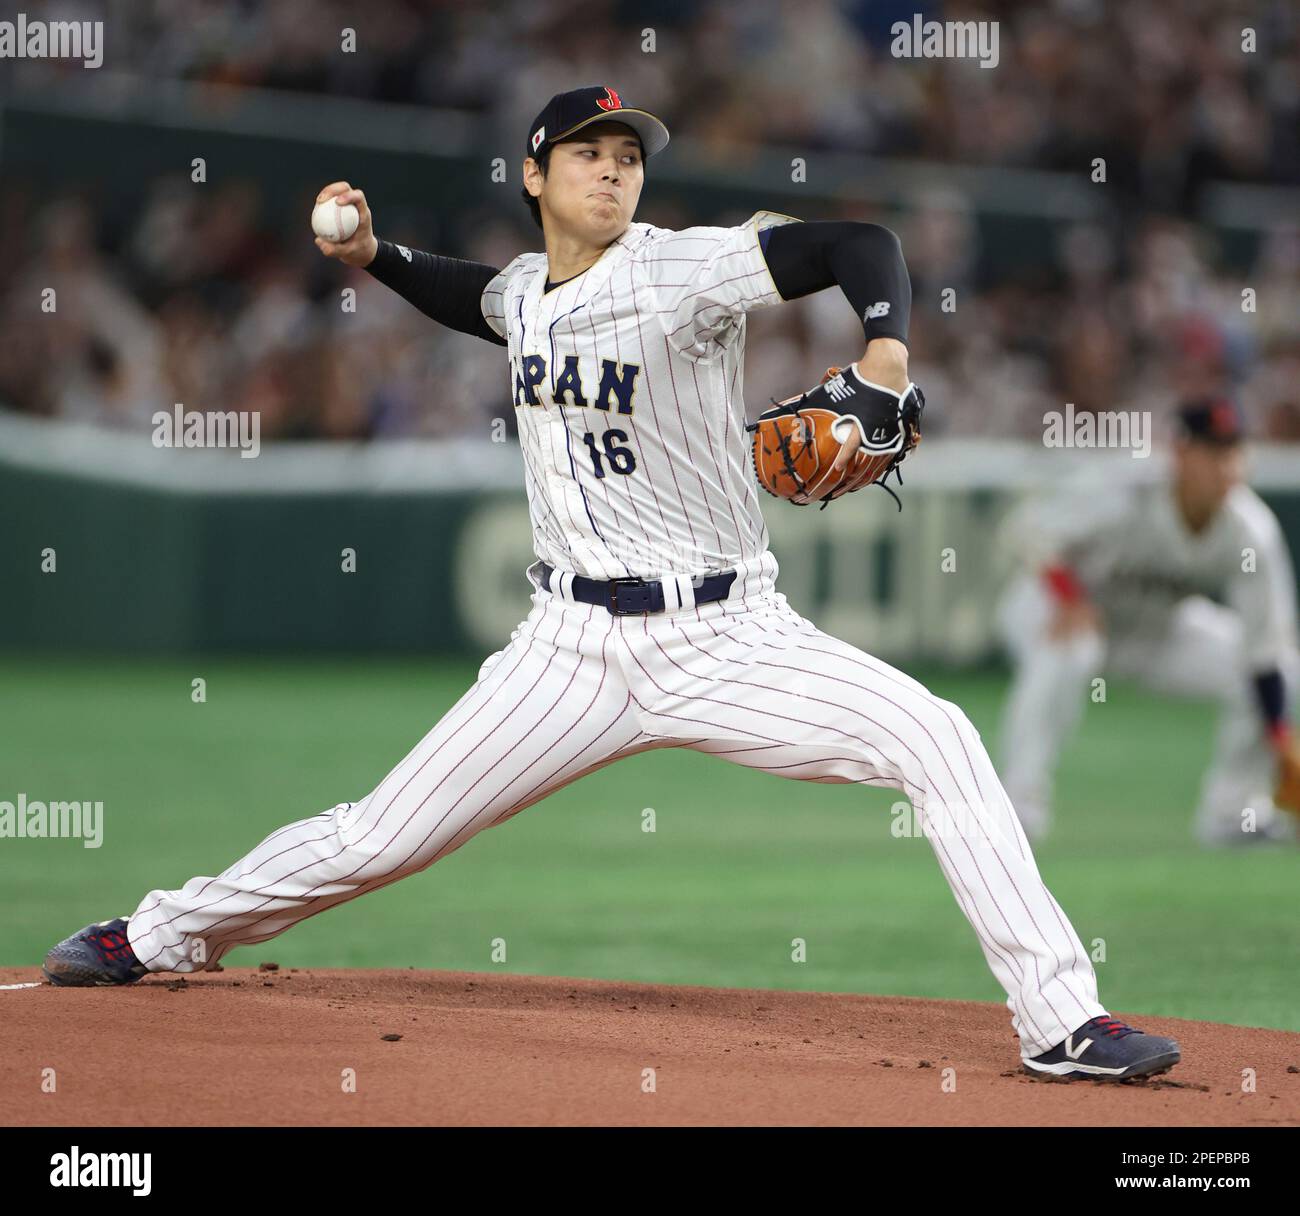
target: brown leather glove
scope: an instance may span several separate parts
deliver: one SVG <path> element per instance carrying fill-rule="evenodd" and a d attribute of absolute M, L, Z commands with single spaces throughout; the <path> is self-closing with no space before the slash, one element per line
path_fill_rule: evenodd
<path fill-rule="evenodd" d="M 914 383 L 901 393 L 866 385 L 855 375 L 847 375 L 838 367 L 829 367 L 819 386 L 779 402 L 746 428 L 754 437 L 751 451 L 757 480 L 769 493 L 800 505 L 820 500 L 824 509 L 835 498 L 869 484 L 880 484 L 896 499 L 884 481 L 920 441 L 920 423 L 925 397 Z M 848 465 L 836 474 L 831 468 L 844 440 L 836 435 L 837 424 L 854 420 L 860 425 L 863 440 Z"/>
<path fill-rule="evenodd" d="M 1300 739 L 1290 738 L 1280 752 L 1278 778 L 1274 796 L 1275 805 L 1300 817 Z"/>

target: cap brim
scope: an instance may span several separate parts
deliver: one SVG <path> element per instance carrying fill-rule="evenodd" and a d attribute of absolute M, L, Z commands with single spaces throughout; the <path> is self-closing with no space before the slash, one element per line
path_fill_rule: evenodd
<path fill-rule="evenodd" d="M 560 142 L 585 127 L 602 122 L 619 122 L 632 128 L 641 139 L 646 157 L 654 155 L 667 146 L 670 137 L 667 128 L 660 119 L 646 111 L 630 108 L 621 108 L 612 112 L 591 117 L 556 135 L 547 140 L 548 145 Z"/>

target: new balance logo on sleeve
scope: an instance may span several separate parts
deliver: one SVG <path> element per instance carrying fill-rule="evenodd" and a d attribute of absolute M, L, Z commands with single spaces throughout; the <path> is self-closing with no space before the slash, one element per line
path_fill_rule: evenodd
<path fill-rule="evenodd" d="M 864 311 L 863 320 L 879 319 L 888 316 L 890 309 L 890 303 L 887 301 L 881 301 L 868 306 Z"/>

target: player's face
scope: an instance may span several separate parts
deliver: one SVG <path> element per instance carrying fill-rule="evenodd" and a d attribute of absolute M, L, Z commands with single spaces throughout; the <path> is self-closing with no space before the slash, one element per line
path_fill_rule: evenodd
<path fill-rule="evenodd" d="M 644 180 L 640 144 L 626 127 L 615 127 L 601 132 L 599 128 L 584 129 L 582 141 L 556 144 L 551 151 L 548 175 L 542 183 L 541 197 L 544 216 L 558 228 L 600 246 L 621 235 L 633 218 Z"/>
<path fill-rule="evenodd" d="M 1176 475 L 1187 498 L 1205 509 L 1217 509 L 1232 489 L 1244 480 L 1245 458 L 1243 447 L 1240 443 L 1224 446 L 1198 442 L 1182 441 L 1177 450 Z"/>

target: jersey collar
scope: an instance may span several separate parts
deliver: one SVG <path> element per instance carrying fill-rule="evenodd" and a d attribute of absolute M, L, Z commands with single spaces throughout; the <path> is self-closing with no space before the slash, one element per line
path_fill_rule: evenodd
<path fill-rule="evenodd" d="M 527 307 L 536 308 L 547 317 L 547 323 L 589 304 L 606 285 L 616 269 L 626 258 L 628 241 L 647 225 L 631 223 L 619 237 L 615 238 L 592 266 L 548 292 L 543 291 L 549 270 L 544 251 L 541 256 L 539 272 L 527 290 L 525 301 Z"/>

